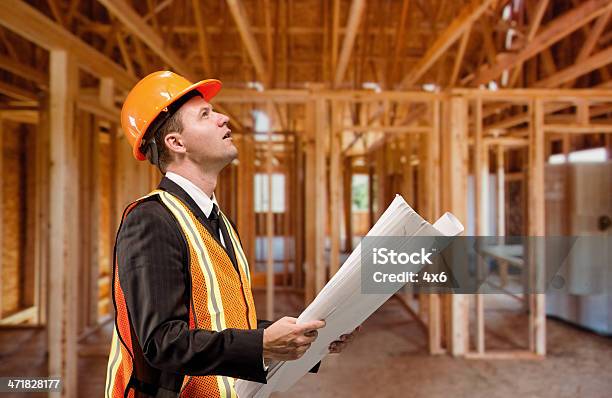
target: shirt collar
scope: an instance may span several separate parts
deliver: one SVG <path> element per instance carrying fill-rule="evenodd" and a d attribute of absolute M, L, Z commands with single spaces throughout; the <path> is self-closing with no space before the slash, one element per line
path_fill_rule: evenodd
<path fill-rule="evenodd" d="M 166 177 L 181 187 L 193 199 L 208 219 L 213 208 L 213 204 L 216 204 L 218 209 L 218 204 L 214 192 L 211 198 L 191 181 L 184 177 L 169 171 L 164 175 Z"/>

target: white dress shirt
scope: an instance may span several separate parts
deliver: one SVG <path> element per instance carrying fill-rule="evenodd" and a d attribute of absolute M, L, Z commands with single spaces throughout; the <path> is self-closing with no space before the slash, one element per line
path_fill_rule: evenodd
<path fill-rule="evenodd" d="M 213 204 L 216 204 L 219 208 L 214 192 L 213 193 L 211 198 L 191 181 L 184 177 L 169 171 L 164 175 L 166 177 L 174 182 L 187 192 L 188 195 L 193 199 L 208 219 L 213 208 Z M 224 247 L 226 246 L 221 233 L 219 238 Z M 221 219 L 219 222 L 223 222 Z"/>

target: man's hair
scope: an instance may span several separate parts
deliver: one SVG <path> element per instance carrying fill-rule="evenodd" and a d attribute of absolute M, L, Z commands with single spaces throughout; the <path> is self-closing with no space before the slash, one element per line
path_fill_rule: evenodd
<path fill-rule="evenodd" d="M 183 126 L 181 118 L 181 109 L 179 108 L 154 132 L 154 136 L 158 153 L 158 165 L 162 173 L 165 173 L 167 167 L 172 158 L 171 153 L 165 143 L 165 139 L 168 134 L 172 132 L 182 133 L 183 129 Z"/>
<path fill-rule="evenodd" d="M 150 162 L 157 165 L 162 173 L 165 174 L 167 166 L 172 159 L 171 153 L 165 143 L 165 139 L 168 134 L 172 132 L 182 133 L 183 127 L 181 116 L 181 109 L 183 105 L 193 97 L 202 95 L 199 91 L 194 90 L 184 95 L 169 107 L 166 112 L 162 112 L 151 124 L 150 131 L 147 132 L 144 142 L 145 142 L 143 153 L 145 153 Z M 155 161 L 155 156 L 154 151 L 157 151 L 157 164 Z M 153 140 L 154 138 L 154 146 L 152 145 Z"/>

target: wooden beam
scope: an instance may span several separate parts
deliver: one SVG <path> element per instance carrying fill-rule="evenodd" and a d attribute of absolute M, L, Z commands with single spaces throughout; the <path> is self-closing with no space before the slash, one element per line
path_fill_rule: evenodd
<path fill-rule="evenodd" d="M 328 136 L 328 127 L 327 123 L 328 119 L 327 104 L 325 100 L 319 97 L 315 101 L 315 165 L 314 172 L 316 181 L 315 198 L 315 235 L 306 238 L 315 239 L 315 293 L 318 294 L 324 286 L 327 281 L 327 265 L 325 261 L 325 247 L 327 218 L 326 205 L 327 201 L 326 176 L 326 139 Z"/>
<path fill-rule="evenodd" d="M 121 29 L 117 29 L 115 32 L 117 42 L 123 62 L 124 63 L 129 74 L 135 75 L 135 73 L 131 56 L 131 52 L 128 50 L 126 42 L 124 39 Z"/>
<path fill-rule="evenodd" d="M 474 134 L 473 159 L 474 161 L 474 212 L 476 228 L 475 236 L 488 236 L 488 148 L 483 139 L 483 106 L 481 98 L 476 98 L 475 103 L 474 121 L 476 128 Z M 476 349 L 478 353 L 484 353 L 485 347 L 484 303 L 484 298 L 482 294 L 475 293 L 475 303 L 476 335 Z M 476 261 L 477 277 L 481 281 L 484 276 L 482 271 L 485 266 L 482 257 L 478 256 Z"/>
<path fill-rule="evenodd" d="M 460 42 L 458 48 L 457 54 L 455 58 L 455 62 L 451 73 L 451 77 L 448 86 L 452 88 L 455 84 L 459 75 L 460 70 L 463 63 L 463 57 L 464 57 L 471 31 L 471 25 L 463 34 Z"/>
<path fill-rule="evenodd" d="M 537 7 L 532 16 L 530 15 L 531 22 L 526 36 L 524 40 L 526 44 L 530 43 L 533 39 L 538 31 L 545 12 L 549 4 L 549 0 L 541 0 L 537 3 Z M 517 63 L 517 64 L 513 70 L 510 78 L 508 84 L 509 87 L 514 87 L 522 69 L 523 61 L 522 61 Z"/>
<path fill-rule="evenodd" d="M 530 349 L 539 355 L 546 355 L 546 331 L 545 298 L 543 291 L 543 282 L 545 278 L 545 250 L 542 239 L 545 234 L 545 180 L 544 176 L 545 156 L 544 106 L 542 99 L 534 99 L 530 105 L 530 130 L 528 152 L 528 163 L 529 167 L 528 180 L 528 236 L 533 237 L 529 243 L 527 249 L 530 267 L 528 272 L 529 276 L 531 293 L 529 297 L 529 335 Z"/>
<path fill-rule="evenodd" d="M 48 50 L 69 50 L 81 67 L 90 73 L 100 77 L 113 77 L 121 88 L 129 89 L 135 84 L 136 78 L 128 73 L 127 71 L 61 26 L 51 20 L 39 11 L 23 1 L 17 0 L 0 1 L 0 24 L 29 40 Z"/>
<path fill-rule="evenodd" d="M 566 82 L 571 81 L 581 76 L 601 67 L 612 63 L 612 46 L 607 48 L 588 58 L 578 61 L 574 64 L 557 72 L 550 76 L 535 83 L 533 87 L 540 88 L 550 88 L 558 86 Z"/>
<path fill-rule="evenodd" d="M 29 324 L 33 324 L 35 321 L 37 312 L 37 308 L 34 306 L 21 310 L 8 316 L 4 318 L 0 318 L 0 326 L 12 325 Z"/>
<path fill-rule="evenodd" d="M 332 31 L 331 58 L 331 70 L 335 72 L 337 68 L 338 60 L 339 34 L 340 26 L 339 28 L 340 10 L 340 0 L 333 0 L 332 25 Z"/>
<path fill-rule="evenodd" d="M 273 195 L 273 160 L 272 145 L 273 111 L 273 103 L 268 101 L 266 109 L 269 119 L 269 127 L 267 133 L 266 158 L 267 188 L 267 197 L 268 195 L 266 214 L 267 255 L 266 264 L 266 311 L 267 319 L 275 320 L 274 313 L 274 292 L 275 286 L 274 281 L 275 275 L 274 234 L 274 216 L 272 207 Z"/>
<path fill-rule="evenodd" d="M 38 124 L 39 120 L 39 112 L 35 110 L 4 110 L 0 109 L 0 119 L 10 120 L 15 122 L 29 124 Z"/>
<path fill-rule="evenodd" d="M 194 15 L 195 20 L 198 33 L 198 46 L 200 53 L 202 65 L 205 74 L 211 76 L 213 72 L 212 73 L 212 68 L 208 46 L 208 40 L 206 36 L 205 25 L 203 19 L 200 0 L 192 0 L 192 4 Z"/>
<path fill-rule="evenodd" d="M 135 12 L 131 5 L 124 0 L 97 0 L 106 7 L 109 12 L 123 24 L 124 28 L 140 39 L 144 43 L 165 62 L 173 68 L 176 72 L 185 76 L 185 77 L 193 79 L 193 75 L 191 69 L 182 61 L 182 57 L 173 51 L 171 46 L 166 45 L 159 32 L 155 31 L 152 27 L 145 22 L 143 18 Z"/>
<path fill-rule="evenodd" d="M 267 69 L 265 64 L 248 19 L 246 11 L 241 0 L 226 0 L 243 42 L 249 55 L 251 61 L 255 68 L 258 79 L 265 85 L 268 81 Z"/>
<path fill-rule="evenodd" d="M 564 124 L 549 124 L 543 125 L 543 129 L 547 132 L 564 133 L 581 134 L 585 134 L 612 133 L 612 124 L 589 124 L 585 125 L 581 124 L 571 124 L 568 123 Z"/>
<path fill-rule="evenodd" d="M 351 55 L 356 36 L 366 4 L 365 0 L 353 0 L 350 7 L 346 31 L 334 77 L 334 86 L 337 87 L 342 83 Z"/>
<path fill-rule="evenodd" d="M 74 143 L 74 109 L 78 74 L 75 62 L 67 52 L 54 50 L 50 53 L 50 129 L 51 133 L 50 146 L 51 166 L 50 175 L 50 211 L 49 230 L 54 231 L 49 236 L 49 260 L 50 264 L 49 285 L 49 306 L 48 327 L 49 373 L 63 378 L 62 396 L 72 397 L 77 395 L 77 338 L 78 264 L 77 251 L 78 243 L 77 219 L 72 212 L 77 201 L 76 168 L 76 149 Z"/>
<path fill-rule="evenodd" d="M 611 9 L 612 9 L 612 3 L 607 0 L 589 0 L 560 16 L 548 24 L 519 52 L 515 54 L 500 54 L 497 58 L 498 62 L 494 65 L 488 65 L 479 71 L 472 82 L 475 87 L 481 84 L 485 84 L 497 78 L 506 70 L 532 57 L 595 18 Z"/>
<path fill-rule="evenodd" d="M 4 183 L 1 183 L 0 186 L 0 248 L 4 248 L 4 204 Z M 4 144 L 5 142 L 3 134 L 4 130 L 4 122 L 2 117 L 0 115 L 0 178 L 4 182 Z M 3 309 L 3 291 L 0 291 L 0 319 L 2 319 Z M 3 279 L 3 261 L 0 261 L 0 279 Z"/>
<path fill-rule="evenodd" d="M 48 89 L 48 79 L 47 75 L 43 72 L 28 65 L 23 64 L 5 56 L 1 54 L 0 59 L 0 69 L 2 69 L 11 72 L 11 73 L 24 78 L 31 81 L 35 82 L 41 89 Z"/>
<path fill-rule="evenodd" d="M 495 0 L 472 0 L 469 4 L 465 6 L 447 28 L 442 32 L 416 65 L 403 79 L 400 85 L 400 89 L 406 89 L 414 85 L 448 49 L 463 34 L 470 28 L 474 21 L 480 17 Z"/>
<path fill-rule="evenodd" d="M 467 223 L 467 189 L 468 157 L 467 144 L 468 122 L 468 110 L 466 98 L 452 97 L 448 103 L 449 120 L 443 131 L 444 152 L 442 158 L 444 162 L 444 174 L 443 185 L 448 188 L 444 193 L 445 200 L 443 207 L 457 216 L 462 223 Z M 463 356 L 468 352 L 469 346 L 468 342 L 469 334 L 469 296 L 464 294 L 451 294 L 450 299 L 450 332 L 451 352 L 453 356 Z"/>
<path fill-rule="evenodd" d="M 330 269 L 329 274 L 331 278 L 338 270 L 340 266 L 340 229 L 341 225 L 339 221 L 342 208 L 341 194 L 342 180 L 341 172 L 342 158 L 342 133 L 336 131 L 335 127 L 341 123 L 341 110 L 340 105 L 336 102 L 332 102 L 331 111 L 331 120 L 332 130 L 329 136 L 330 158 L 329 197 L 329 203 L 330 209 L 329 214 L 334 215 L 338 215 L 338 217 L 333 217 L 329 225 L 330 233 Z"/>
<path fill-rule="evenodd" d="M 395 42 L 393 57 L 388 74 L 387 78 L 387 86 L 389 86 L 394 82 L 396 77 L 398 73 L 399 61 L 404 45 L 406 37 L 405 31 L 406 29 L 406 21 L 408 16 L 409 4 L 409 0 L 403 0 L 402 5 L 398 28 L 398 33 L 396 37 Z"/>
<path fill-rule="evenodd" d="M 31 100 L 35 101 L 39 99 L 36 94 L 19 87 L 0 81 L 0 93 L 15 99 L 20 100 Z"/>
<path fill-rule="evenodd" d="M 120 119 L 120 109 L 115 108 L 112 101 L 103 101 L 101 97 L 96 97 L 89 95 L 85 95 L 83 94 L 78 96 L 77 107 L 82 110 L 86 111 L 95 115 L 103 119 L 113 122 L 118 122 Z"/>

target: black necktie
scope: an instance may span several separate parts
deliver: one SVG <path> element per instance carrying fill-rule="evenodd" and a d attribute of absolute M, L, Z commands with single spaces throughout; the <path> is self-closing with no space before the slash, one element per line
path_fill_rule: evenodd
<path fill-rule="evenodd" d="M 213 203 L 213 207 L 211 212 L 208 218 L 208 220 L 216 237 L 220 240 L 220 232 L 219 217 L 218 212 L 219 210 L 217 205 Z"/>

